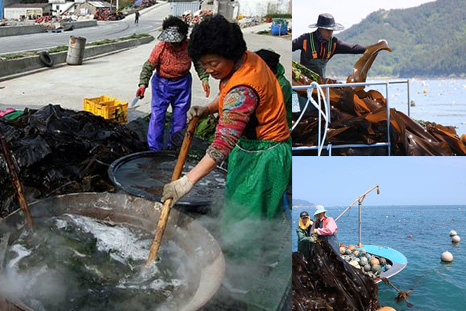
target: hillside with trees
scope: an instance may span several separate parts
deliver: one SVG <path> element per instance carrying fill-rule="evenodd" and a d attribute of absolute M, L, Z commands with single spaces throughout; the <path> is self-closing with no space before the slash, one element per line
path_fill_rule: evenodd
<path fill-rule="evenodd" d="M 406 78 L 415 77 L 466 77 L 466 0 L 438 0 L 414 8 L 390 10 L 380 10 L 372 13 L 359 23 L 335 36 L 349 43 L 356 43 L 367 45 L 375 43 L 382 39 L 386 39 L 393 50 L 392 54 L 384 51 L 379 54 L 369 73 L 369 77 L 386 76 Z M 327 65 L 327 76 L 349 76 L 352 72 L 352 67 L 360 55 L 335 55 Z"/>
<path fill-rule="evenodd" d="M 292 201 L 292 205 L 295 207 L 314 207 L 315 205 L 315 204 L 310 202 L 306 200 L 299 199 L 293 198 Z"/>

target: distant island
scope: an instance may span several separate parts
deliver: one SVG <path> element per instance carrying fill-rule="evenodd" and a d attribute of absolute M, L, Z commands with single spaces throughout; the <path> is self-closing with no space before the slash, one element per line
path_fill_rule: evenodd
<path fill-rule="evenodd" d="M 347 43 L 366 45 L 377 43 L 381 39 L 387 40 L 389 45 L 394 51 L 391 53 L 384 51 L 380 53 L 369 71 L 369 77 L 389 77 L 410 78 L 414 77 L 449 78 L 465 78 L 466 74 L 466 27 L 464 27 L 464 16 L 466 16 L 466 6 L 464 0 L 437 0 L 417 7 L 405 9 L 381 10 L 372 13 L 359 23 L 340 33 L 334 35 Z M 327 66 L 327 77 L 346 77 L 350 75 L 354 64 L 361 55 L 335 55 Z"/>
<path fill-rule="evenodd" d="M 310 202 L 306 200 L 297 199 L 293 198 L 292 201 L 292 208 L 314 208 L 315 206 L 315 204 Z"/>

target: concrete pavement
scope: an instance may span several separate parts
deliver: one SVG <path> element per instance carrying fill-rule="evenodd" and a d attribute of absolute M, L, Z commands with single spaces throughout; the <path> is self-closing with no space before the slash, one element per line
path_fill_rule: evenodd
<path fill-rule="evenodd" d="M 82 66 L 65 66 L 13 79 L 0 82 L 0 109 L 3 110 L 9 107 L 20 109 L 27 107 L 37 109 L 49 104 L 56 104 L 68 109 L 81 110 L 83 98 L 95 97 L 103 95 L 108 95 L 130 102 L 134 99 L 139 79 L 139 75 L 142 65 L 147 59 L 156 41 L 114 54 L 85 61 Z M 248 49 L 252 51 L 263 48 L 271 48 L 281 55 L 280 61 L 285 66 L 287 78 L 291 81 L 291 37 L 281 37 L 255 34 L 255 32 L 271 26 L 269 23 L 243 29 L 244 37 L 247 43 Z M 192 103 L 196 105 L 205 105 L 213 99 L 218 89 L 218 81 L 210 78 L 211 94 L 209 98 L 205 98 L 201 83 L 192 67 L 193 81 L 193 96 Z M 145 98 L 139 101 L 137 109 L 130 109 L 128 119 L 132 120 L 140 116 L 150 113 L 150 104 L 151 92 L 148 88 Z M 151 33 L 156 38 L 160 32 Z"/>

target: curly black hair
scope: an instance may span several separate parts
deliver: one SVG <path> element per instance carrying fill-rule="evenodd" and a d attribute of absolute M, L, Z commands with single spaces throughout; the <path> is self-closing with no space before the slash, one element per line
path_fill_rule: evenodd
<path fill-rule="evenodd" d="M 167 29 L 169 27 L 177 27 L 180 34 L 184 35 L 186 37 L 188 33 L 189 27 L 189 26 L 186 22 L 175 16 L 168 16 L 168 17 L 164 19 L 162 26 L 163 30 Z"/>
<path fill-rule="evenodd" d="M 222 15 L 216 15 L 207 18 L 195 26 L 191 34 L 188 46 L 188 51 L 189 55 L 193 61 L 197 61 L 203 56 L 209 54 L 215 54 L 234 61 L 239 60 L 247 49 L 245 40 L 244 40 L 242 32 L 238 24 L 229 22 Z"/>

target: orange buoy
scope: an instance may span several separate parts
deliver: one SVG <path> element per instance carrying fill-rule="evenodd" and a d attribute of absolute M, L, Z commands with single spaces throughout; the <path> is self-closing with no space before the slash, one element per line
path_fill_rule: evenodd
<path fill-rule="evenodd" d="M 385 306 L 387 307 L 383 307 L 377 310 L 378 311 L 395 311 L 397 310 L 391 307 Z"/>
<path fill-rule="evenodd" d="M 371 264 L 372 265 L 380 265 L 380 263 L 378 259 L 377 258 L 373 258 L 373 260 L 372 258 L 370 262 Z"/>
<path fill-rule="evenodd" d="M 414 236 L 411 234 L 410 233 L 409 238 L 412 238 Z"/>

